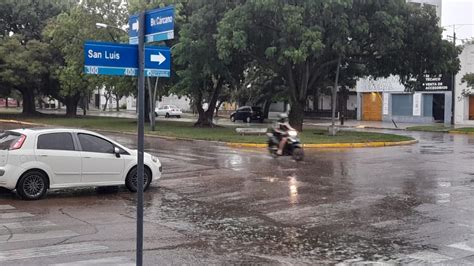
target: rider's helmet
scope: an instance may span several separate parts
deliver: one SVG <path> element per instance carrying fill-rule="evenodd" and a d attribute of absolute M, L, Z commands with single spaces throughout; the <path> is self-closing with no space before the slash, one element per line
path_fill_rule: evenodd
<path fill-rule="evenodd" d="M 285 113 L 282 113 L 278 115 L 278 122 L 283 123 L 285 123 L 287 121 L 288 117 L 289 116 Z"/>

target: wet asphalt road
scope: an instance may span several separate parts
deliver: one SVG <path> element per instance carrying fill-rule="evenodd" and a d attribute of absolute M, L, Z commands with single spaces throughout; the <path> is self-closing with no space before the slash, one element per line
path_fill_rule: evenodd
<path fill-rule="evenodd" d="M 164 167 L 164 176 L 145 193 L 145 264 L 291 264 L 384 262 L 389 263 L 423 263 L 474 264 L 474 136 L 427 133 L 401 133 L 412 135 L 421 141 L 417 145 L 399 147 L 335 150 L 306 150 L 306 160 L 300 164 L 287 158 L 272 159 L 261 149 L 235 149 L 212 143 L 171 141 L 156 139 L 146 139 L 146 149 L 160 158 Z M 10 193 L 0 193 L 0 264 L 14 263 L 19 265 L 65 263 L 133 264 L 135 243 L 135 196 L 121 187 L 118 192 L 92 189 L 52 190 L 44 200 L 31 202 L 21 201 Z M 135 137 L 108 135 L 131 148 L 135 145 Z"/>

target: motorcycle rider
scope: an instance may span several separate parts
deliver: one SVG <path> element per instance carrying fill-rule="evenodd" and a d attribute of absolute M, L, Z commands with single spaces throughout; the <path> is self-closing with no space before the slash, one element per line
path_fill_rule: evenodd
<path fill-rule="evenodd" d="M 287 114 L 283 113 L 278 115 L 278 119 L 279 118 L 277 123 L 275 124 L 273 129 L 275 133 L 276 137 L 280 139 L 277 155 L 281 155 L 283 154 L 283 150 L 287 141 L 288 137 L 288 131 L 292 130 L 293 129 L 288 122 L 288 118 Z"/>

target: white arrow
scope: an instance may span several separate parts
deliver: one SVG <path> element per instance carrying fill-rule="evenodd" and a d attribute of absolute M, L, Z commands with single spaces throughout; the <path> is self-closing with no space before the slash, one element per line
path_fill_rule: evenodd
<path fill-rule="evenodd" d="M 132 30 L 137 31 L 139 30 L 139 24 L 138 19 L 136 22 L 132 23 Z"/>
<path fill-rule="evenodd" d="M 158 62 L 160 66 L 166 59 L 166 57 L 161 54 L 161 53 L 160 51 L 158 55 L 154 54 L 151 54 L 150 59 L 151 62 Z"/>

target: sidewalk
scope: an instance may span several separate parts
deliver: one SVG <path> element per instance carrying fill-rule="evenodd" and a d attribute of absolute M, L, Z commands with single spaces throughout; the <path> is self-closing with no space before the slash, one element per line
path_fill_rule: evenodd
<path fill-rule="evenodd" d="M 336 120 L 336 127 L 357 128 L 365 128 L 380 129 L 401 130 L 405 130 L 409 127 L 420 126 L 426 126 L 443 125 L 437 123 L 427 124 L 405 123 L 397 123 L 377 121 L 370 121 L 348 120 L 344 121 L 344 125 L 342 127 L 339 120 Z M 308 126 L 327 127 L 331 125 L 331 121 L 325 120 L 324 121 L 320 120 L 309 120 L 308 118 L 304 124 Z"/>

